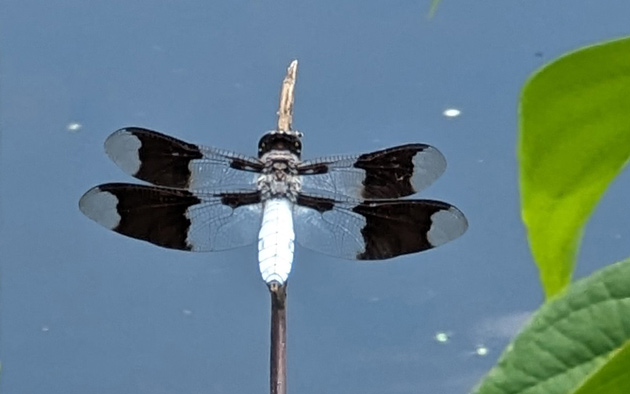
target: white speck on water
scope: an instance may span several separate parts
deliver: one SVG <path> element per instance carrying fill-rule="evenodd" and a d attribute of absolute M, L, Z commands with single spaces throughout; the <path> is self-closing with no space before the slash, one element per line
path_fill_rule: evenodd
<path fill-rule="evenodd" d="M 67 125 L 67 130 L 70 131 L 74 132 L 79 131 L 82 127 L 82 125 L 80 123 L 76 122 L 72 122 Z"/>
<path fill-rule="evenodd" d="M 47 326 L 43 326 L 41 329 L 42 332 L 47 332 L 49 331 L 49 327 Z"/>
<path fill-rule="evenodd" d="M 434 337 L 435 340 L 440 343 L 445 343 L 449 342 L 451 335 L 450 333 L 444 332 L 437 332 Z"/>
<path fill-rule="evenodd" d="M 445 110 L 444 109 L 443 115 L 447 117 L 456 117 L 460 115 L 461 113 L 462 112 L 458 109 L 454 108 L 449 108 Z"/>
<path fill-rule="evenodd" d="M 483 357 L 489 354 L 489 349 L 483 345 L 477 345 L 476 349 L 475 350 L 475 354 L 478 356 Z"/>

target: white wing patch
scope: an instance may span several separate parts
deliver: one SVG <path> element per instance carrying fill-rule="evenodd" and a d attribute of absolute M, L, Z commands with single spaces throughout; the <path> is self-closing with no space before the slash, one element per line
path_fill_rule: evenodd
<path fill-rule="evenodd" d="M 111 230 L 117 227 L 120 223 L 121 217 L 117 211 L 118 199 L 114 194 L 104 191 L 97 187 L 91 189 L 80 198 L 79 205 L 80 210 L 89 218 L 98 223 L 106 228 Z"/>
<path fill-rule="evenodd" d="M 121 129 L 110 135 L 105 142 L 105 150 L 107 154 L 115 164 L 116 164 L 125 172 L 132 175 L 137 173 L 142 164 L 139 155 L 139 150 L 142 144 L 139 138 L 125 129 Z"/>

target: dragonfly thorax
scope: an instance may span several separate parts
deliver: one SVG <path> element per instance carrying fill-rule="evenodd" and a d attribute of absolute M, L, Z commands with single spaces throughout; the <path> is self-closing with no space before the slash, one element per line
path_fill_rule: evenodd
<path fill-rule="evenodd" d="M 297 156 L 287 151 L 279 151 L 275 150 L 267 153 L 261 158 L 265 165 L 263 170 L 258 179 L 257 186 L 261 193 L 262 200 L 266 200 L 272 198 L 287 198 L 295 203 L 297 194 L 300 190 L 301 185 L 297 169 L 298 160 Z"/>

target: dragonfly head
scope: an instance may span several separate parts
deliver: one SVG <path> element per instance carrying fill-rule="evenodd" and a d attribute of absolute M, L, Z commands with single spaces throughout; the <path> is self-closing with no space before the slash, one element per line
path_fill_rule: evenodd
<path fill-rule="evenodd" d="M 270 151 L 275 150 L 281 150 L 288 151 L 294 155 L 299 159 L 301 155 L 302 147 L 301 141 L 302 133 L 295 131 L 271 131 L 266 134 L 260 139 L 258 147 L 258 154 L 260 159 L 261 157 Z"/>

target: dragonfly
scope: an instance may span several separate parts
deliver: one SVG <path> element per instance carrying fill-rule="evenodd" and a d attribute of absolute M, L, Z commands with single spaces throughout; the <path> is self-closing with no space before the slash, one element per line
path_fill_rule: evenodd
<path fill-rule="evenodd" d="M 124 172 L 149 184 L 107 183 L 90 188 L 80 199 L 79 208 L 89 218 L 110 230 L 166 248 L 197 252 L 222 251 L 258 243 L 259 271 L 267 284 L 284 285 L 288 279 L 293 263 L 295 242 L 308 249 L 338 258 L 352 260 L 383 260 L 431 249 L 461 236 L 468 227 L 467 219 L 459 209 L 449 203 L 433 200 L 404 198 L 424 190 L 446 170 L 446 160 L 437 148 L 426 144 L 413 143 L 357 155 L 340 155 L 302 161 L 302 133 L 295 131 L 270 131 L 259 140 L 257 157 L 243 155 L 226 150 L 192 144 L 153 130 L 137 127 L 127 127 L 114 132 L 105 141 L 105 152 Z"/>

